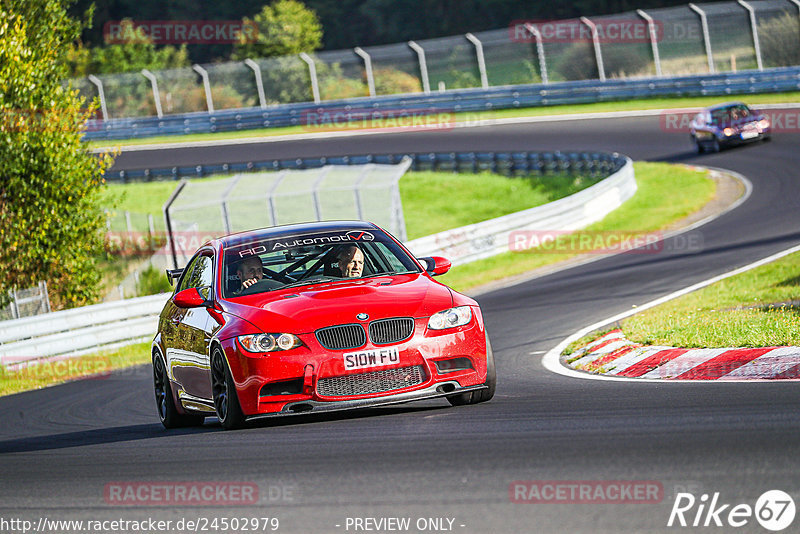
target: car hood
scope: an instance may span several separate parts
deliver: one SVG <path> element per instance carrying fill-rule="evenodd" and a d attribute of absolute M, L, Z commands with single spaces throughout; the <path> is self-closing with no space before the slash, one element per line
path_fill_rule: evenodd
<path fill-rule="evenodd" d="M 224 311 L 241 317 L 265 332 L 307 333 L 326 326 L 358 322 L 356 314 L 367 313 L 370 321 L 390 317 L 425 317 L 453 306 L 453 298 L 449 289 L 419 273 L 338 281 L 299 288 L 274 291 L 237 298 L 223 302 Z"/>

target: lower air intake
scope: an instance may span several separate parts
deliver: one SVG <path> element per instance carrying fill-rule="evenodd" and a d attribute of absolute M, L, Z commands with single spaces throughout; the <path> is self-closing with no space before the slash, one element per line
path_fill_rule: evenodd
<path fill-rule="evenodd" d="M 317 393 L 322 396 L 353 396 L 390 391 L 405 388 L 423 383 L 425 379 L 425 374 L 422 366 L 414 366 L 369 372 L 365 373 L 319 379 L 317 385 Z"/>

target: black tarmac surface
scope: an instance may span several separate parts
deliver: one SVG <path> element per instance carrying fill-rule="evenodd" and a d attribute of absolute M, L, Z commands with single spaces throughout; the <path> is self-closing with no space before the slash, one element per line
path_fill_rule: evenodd
<path fill-rule="evenodd" d="M 702 249 L 682 252 L 680 242 L 668 242 L 664 253 L 615 256 L 479 296 L 497 359 L 498 384 L 496 398 L 483 405 L 452 408 L 444 401 L 259 423 L 246 430 L 225 433 L 212 418 L 200 429 L 165 432 L 156 417 L 149 367 L 0 399 L 0 518 L 96 519 L 157 518 L 174 522 L 180 519 L 278 517 L 281 532 L 364 532 L 375 523 L 355 523 L 356 518 L 410 518 L 409 532 L 661 532 L 691 530 L 667 525 L 677 492 L 691 492 L 696 499 L 719 492 L 718 505 L 731 504 L 719 517 L 728 532 L 727 513 L 737 503 L 752 506 L 765 490 L 782 489 L 800 503 L 800 388 L 799 383 L 621 383 L 583 380 L 552 374 L 541 367 L 542 354 L 581 327 L 800 243 L 800 133 L 779 133 L 770 141 L 703 156 L 695 154 L 685 134 L 663 132 L 656 117 L 524 124 L 336 139 L 121 154 L 117 168 L 377 152 L 472 150 L 616 150 L 635 159 L 692 163 L 735 170 L 753 182 L 753 194 L 743 205 L 693 232 L 702 238 Z M 257 506 L 116 506 L 105 501 L 104 491 L 110 482 L 160 482 L 217 481 L 256 483 L 259 489 Z M 511 502 L 509 487 L 517 481 L 652 481 L 664 488 L 658 504 L 523 504 Z M 738 532 L 765 532 L 753 516 Z M 699 508 L 696 504 L 685 516 L 691 525 Z M 428 518 L 445 518 L 438 529 Z"/>

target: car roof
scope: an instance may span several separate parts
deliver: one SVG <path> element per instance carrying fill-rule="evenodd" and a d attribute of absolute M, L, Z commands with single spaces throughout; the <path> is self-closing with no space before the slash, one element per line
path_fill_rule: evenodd
<path fill-rule="evenodd" d="M 729 108 L 735 106 L 747 105 L 742 102 L 738 101 L 733 101 L 715 105 L 710 107 L 706 108 L 707 111 L 712 111 Z"/>
<path fill-rule="evenodd" d="M 365 221 L 352 220 L 354 221 L 320 221 L 301 223 L 283 225 L 252 230 L 232 234 L 222 237 L 218 240 L 223 247 L 234 244 L 239 244 L 244 241 L 266 239 L 278 238 L 315 232 L 331 232 L 357 230 L 374 230 L 379 229 L 375 224 Z"/>

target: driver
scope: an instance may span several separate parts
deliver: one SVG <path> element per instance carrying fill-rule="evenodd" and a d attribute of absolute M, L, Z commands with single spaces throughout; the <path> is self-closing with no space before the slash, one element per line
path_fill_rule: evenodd
<path fill-rule="evenodd" d="M 236 294 L 240 293 L 263 279 L 263 271 L 261 259 L 257 256 L 250 256 L 239 262 L 237 266 L 237 275 L 241 283 L 241 287 L 235 291 Z"/>
<path fill-rule="evenodd" d="M 364 255 L 360 248 L 354 245 L 346 245 L 339 250 L 336 257 L 341 276 L 345 278 L 352 278 L 361 277 L 363 273 L 364 261 Z"/>

